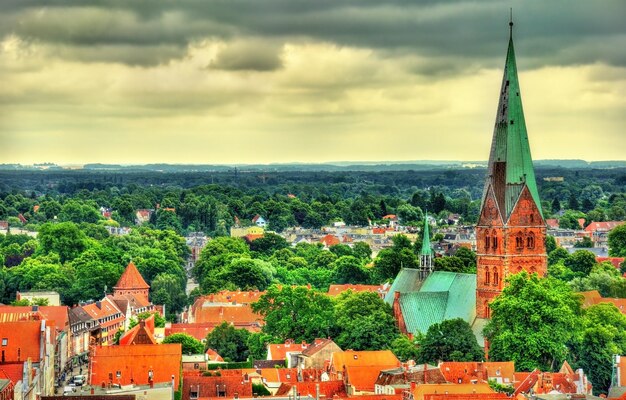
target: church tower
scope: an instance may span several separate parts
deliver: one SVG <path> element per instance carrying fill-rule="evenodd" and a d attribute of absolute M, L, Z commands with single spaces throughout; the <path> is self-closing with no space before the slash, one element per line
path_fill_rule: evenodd
<path fill-rule="evenodd" d="M 428 217 L 427 213 L 425 213 L 424 222 L 422 247 L 420 253 L 419 259 L 420 263 L 419 272 L 419 280 L 424 281 L 433 270 L 433 252 L 431 247 L 430 240 Z"/>
<path fill-rule="evenodd" d="M 505 280 L 509 275 L 524 271 L 537 274 L 542 277 L 547 273 L 547 258 L 545 246 L 546 226 L 541 207 L 530 151 L 523 111 L 512 36 L 513 21 L 510 21 L 510 35 L 489 160 L 488 173 L 483 194 L 481 210 L 476 228 L 477 252 L 477 280 L 476 309 L 478 318 L 490 318 L 489 302 L 501 293 Z"/>

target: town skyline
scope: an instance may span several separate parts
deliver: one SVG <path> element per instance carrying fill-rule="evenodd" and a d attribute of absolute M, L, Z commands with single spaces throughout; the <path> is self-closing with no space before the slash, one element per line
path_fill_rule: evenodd
<path fill-rule="evenodd" d="M 144 6 L 105 2 L 96 7 L 61 2 L 53 8 L 18 2 L 1 5 L 0 70 L 8 83 L 0 89 L 0 142 L 5 150 L 0 163 L 32 163 L 211 164 L 330 163 L 340 160 L 377 162 L 415 160 L 486 160 L 493 129 L 497 97 L 508 34 L 509 9 L 513 6 L 521 88 L 533 159 L 623 160 L 626 80 L 626 52 L 621 44 L 626 31 L 621 20 L 626 4 L 607 1 L 601 9 L 585 2 L 568 3 L 568 8 L 545 2 L 456 2 L 452 4 L 351 3 L 287 4 L 276 0 L 259 9 L 245 0 L 226 6 L 211 2 Z"/>

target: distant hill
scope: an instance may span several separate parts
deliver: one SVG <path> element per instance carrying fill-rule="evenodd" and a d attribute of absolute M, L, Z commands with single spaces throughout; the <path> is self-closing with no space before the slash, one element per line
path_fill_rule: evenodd
<path fill-rule="evenodd" d="M 0 164 L 0 170 L 46 170 L 75 169 L 89 171 L 111 171 L 128 172 L 145 171 L 171 173 L 194 172 L 220 172 L 233 171 L 237 172 L 258 171 L 274 172 L 289 171 L 322 171 L 326 172 L 343 171 L 415 171 L 476 168 L 486 168 L 487 162 L 483 161 L 424 160 L 413 160 L 409 161 L 342 161 L 323 163 L 282 163 L 260 164 L 173 164 L 161 163 L 133 165 L 94 163 L 86 164 L 82 166 L 61 166 L 50 163 L 29 165 L 13 164 Z M 591 162 L 577 159 L 567 160 L 537 160 L 533 162 L 537 169 L 550 168 L 583 169 L 603 169 L 622 168 L 626 167 L 626 161 L 595 161 Z"/>

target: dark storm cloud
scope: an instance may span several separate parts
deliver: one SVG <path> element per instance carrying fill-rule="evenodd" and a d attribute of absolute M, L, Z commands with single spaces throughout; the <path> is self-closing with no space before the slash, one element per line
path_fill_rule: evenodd
<path fill-rule="evenodd" d="M 626 14 L 626 2 L 616 0 L 599 3 L 586 1 L 529 1 L 435 2 L 354 0 L 350 1 L 311 0 L 199 0 L 180 2 L 133 1 L 127 2 L 96 1 L 87 3 L 68 0 L 48 3 L 45 8 L 38 2 L 12 0 L 0 5 L 2 12 L 0 32 L 15 33 L 28 39 L 78 46 L 110 46 L 101 57 L 124 63 L 161 63 L 164 58 L 180 58 L 189 42 L 205 38 L 220 38 L 228 41 L 244 36 L 270 40 L 274 43 L 297 40 L 323 41 L 343 45 L 375 49 L 391 56 L 404 53 L 433 57 L 455 57 L 490 66 L 501 57 L 507 31 L 508 6 L 515 8 L 517 46 L 524 51 L 528 69 L 546 64 L 563 65 L 603 62 L 613 65 L 626 66 L 625 46 L 615 46 L 626 34 L 623 18 Z M 223 54 L 222 68 L 272 70 L 279 66 L 277 59 L 270 56 L 264 59 L 258 56 L 248 57 L 242 54 Z M 111 46 L 133 46 L 139 52 L 145 51 L 147 55 L 134 61 L 125 50 L 111 51 Z M 150 56 L 150 49 L 160 46 L 178 47 L 179 51 L 169 50 L 162 58 Z M 422 73 L 440 75 L 446 69 L 424 68 Z"/>
<path fill-rule="evenodd" d="M 219 52 L 215 61 L 211 63 L 210 68 L 237 71 L 235 70 L 272 71 L 282 67 L 282 62 L 280 56 L 281 50 L 279 46 L 256 40 L 251 41 L 241 41 L 230 44 L 225 48 Z"/>

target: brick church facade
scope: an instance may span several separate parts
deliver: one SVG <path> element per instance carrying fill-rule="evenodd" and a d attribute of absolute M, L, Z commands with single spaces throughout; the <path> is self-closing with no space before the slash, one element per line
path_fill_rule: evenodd
<path fill-rule="evenodd" d="M 512 36 L 513 23 L 510 22 L 510 36 L 489 160 L 488 173 L 483 194 L 481 210 L 476 228 L 477 260 L 476 312 L 478 318 L 490 318 L 489 303 L 502 292 L 506 279 L 509 275 L 525 271 L 530 274 L 535 273 L 543 277 L 547 272 L 547 258 L 545 246 L 546 225 L 541 206 L 532 161 L 521 100 Z"/>

